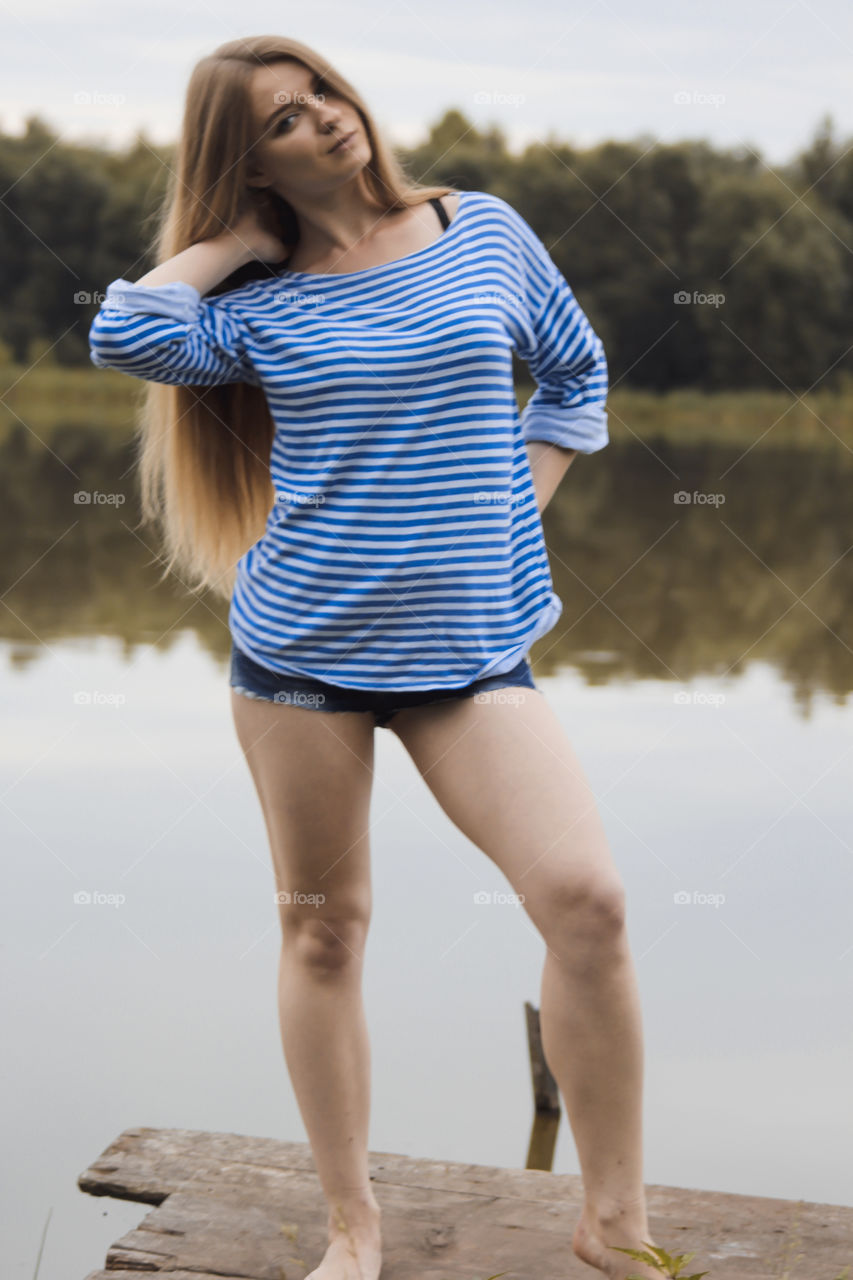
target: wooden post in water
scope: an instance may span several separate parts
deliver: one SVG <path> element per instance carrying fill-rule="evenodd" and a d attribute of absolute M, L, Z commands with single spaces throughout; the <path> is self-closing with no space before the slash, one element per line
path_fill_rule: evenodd
<path fill-rule="evenodd" d="M 525 1009 L 534 1098 L 535 1111 L 525 1168 L 551 1171 L 552 1167 L 561 1112 L 559 1089 L 545 1058 L 542 1043 L 539 1010 L 525 1000 Z"/>

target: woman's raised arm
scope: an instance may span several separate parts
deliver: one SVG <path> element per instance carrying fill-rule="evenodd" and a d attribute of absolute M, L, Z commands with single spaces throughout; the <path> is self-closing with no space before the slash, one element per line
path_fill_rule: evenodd
<path fill-rule="evenodd" d="M 148 381 L 178 385 L 216 385 L 240 380 L 258 386 L 261 382 L 245 348 L 246 332 L 235 309 L 228 306 L 224 295 L 208 300 L 201 296 L 254 257 L 262 261 L 280 261 L 287 253 L 282 241 L 263 226 L 254 208 L 226 231 L 192 245 L 151 270 L 135 284 L 121 277 L 110 283 L 89 331 L 90 358 L 97 367 L 108 367 Z"/>

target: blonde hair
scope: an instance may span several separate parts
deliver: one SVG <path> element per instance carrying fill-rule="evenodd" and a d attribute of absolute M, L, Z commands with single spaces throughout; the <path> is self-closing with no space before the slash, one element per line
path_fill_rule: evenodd
<path fill-rule="evenodd" d="M 237 561 L 262 536 L 275 497 L 269 465 L 274 426 L 262 388 L 242 382 L 209 387 L 159 384 L 146 383 L 136 425 L 143 523 L 152 521 L 159 526 L 166 562 L 162 577 L 176 570 L 189 591 L 209 590 L 228 600 L 233 592 Z M 186 92 L 183 124 L 168 190 L 157 216 L 159 225 L 151 244 L 157 264 L 234 224 L 246 205 L 245 194 L 252 145 L 256 137 L 248 84 L 257 67 L 284 58 L 295 59 L 323 78 L 331 90 L 349 101 L 361 116 L 373 154 L 361 175 L 368 192 L 383 212 L 410 207 L 454 190 L 446 186 L 424 186 L 411 181 L 380 134 L 368 108 L 355 88 L 309 46 L 279 36 L 260 36 L 225 42 L 195 65 Z M 267 188 L 271 215 L 290 256 L 298 240 L 298 220 L 289 203 Z M 275 271 L 256 259 L 248 277 L 246 266 L 219 283 L 216 293 Z"/>

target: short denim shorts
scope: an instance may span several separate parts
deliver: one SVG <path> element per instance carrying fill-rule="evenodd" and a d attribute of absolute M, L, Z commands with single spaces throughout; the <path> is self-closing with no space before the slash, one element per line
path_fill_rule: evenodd
<path fill-rule="evenodd" d="M 252 698 L 330 712 L 351 711 L 373 711 L 377 727 L 387 728 L 389 720 L 396 712 L 405 708 L 466 697 L 514 686 L 537 690 L 527 658 L 523 657 L 511 670 L 499 675 L 485 677 L 457 689 L 395 690 L 373 690 L 346 688 L 307 677 L 297 677 L 276 672 L 255 662 L 232 642 L 230 670 L 230 684 L 235 691 Z"/>

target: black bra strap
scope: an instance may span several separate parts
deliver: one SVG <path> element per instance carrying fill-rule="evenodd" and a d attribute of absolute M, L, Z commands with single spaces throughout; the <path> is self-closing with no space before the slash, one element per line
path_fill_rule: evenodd
<path fill-rule="evenodd" d="M 442 223 L 443 230 L 447 228 L 450 222 L 447 212 L 438 197 L 430 198 L 430 202 L 435 208 Z"/>

